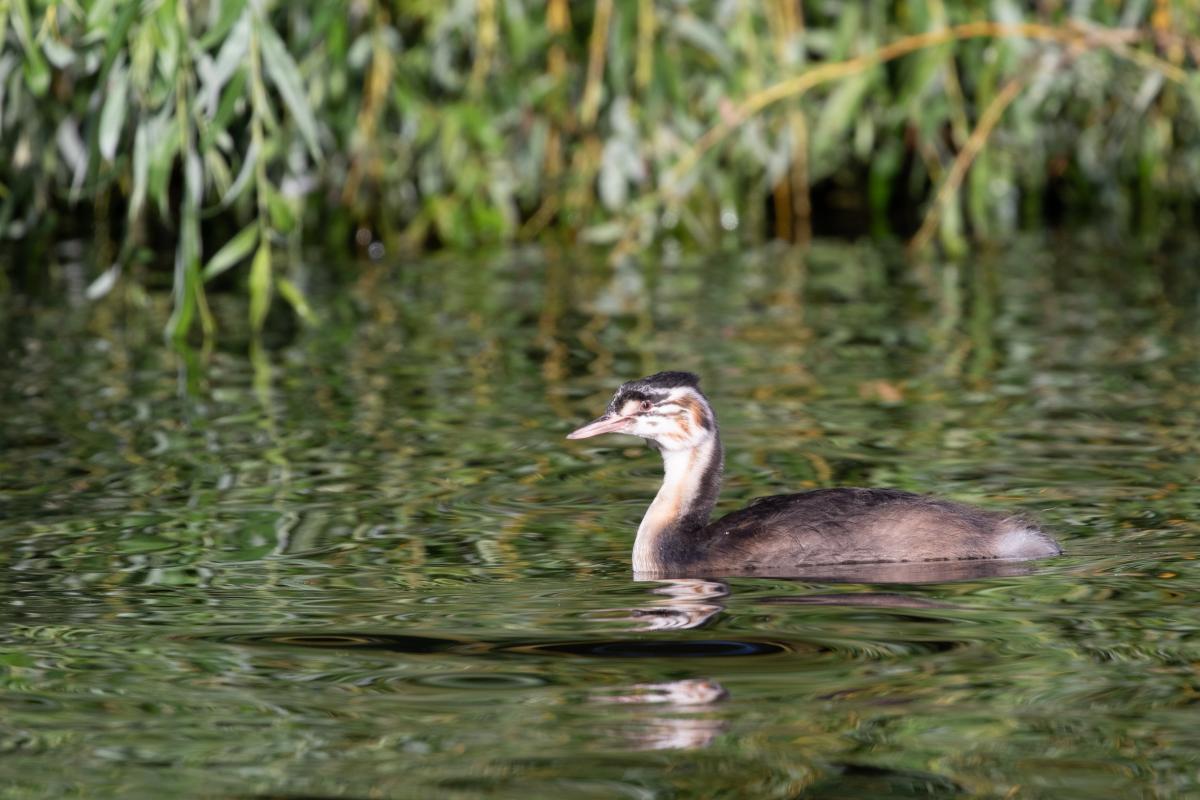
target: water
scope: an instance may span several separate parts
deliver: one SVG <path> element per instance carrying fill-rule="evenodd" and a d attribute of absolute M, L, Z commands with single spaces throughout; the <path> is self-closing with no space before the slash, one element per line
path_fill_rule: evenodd
<path fill-rule="evenodd" d="M 613 271 L 574 252 L 514 252 L 480 259 L 362 267 L 349 286 L 311 289 L 325 324 L 311 331 L 276 325 L 264 346 L 250 349 L 237 331 L 245 309 L 230 295 L 214 298 L 227 335 L 212 353 L 161 346 L 162 297 L 132 294 L 92 309 L 11 304 L 4 332 L 0 577 L 6 614 L 0 626 L 1 796 L 244 797 L 1188 797 L 1200 793 L 1200 619 L 1196 618 L 1200 440 L 1200 332 L 1195 257 L 1123 254 L 1083 241 L 1027 241 L 964 265 L 915 270 L 869 247 L 820 243 L 805 257 L 777 250 Z M 671 367 L 699 371 L 721 418 L 729 472 L 719 514 L 757 495 L 828 485 L 890 485 L 1033 514 L 1062 539 L 1066 557 L 991 571 L 882 575 L 636 583 L 627 567 L 633 531 L 659 480 L 657 456 L 630 438 L 565 442 L 564 433 L 598 414 L 618 381 Z"/>

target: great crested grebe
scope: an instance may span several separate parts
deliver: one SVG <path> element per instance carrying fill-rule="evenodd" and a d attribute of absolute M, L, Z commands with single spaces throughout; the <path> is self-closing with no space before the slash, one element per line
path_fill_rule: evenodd
<path fill-rule="evenodd" d="M 567 435 L 569 439 L 582 439 L 606 433 L 622 433 L 644 438 L 663 453 L 664 481 L 639 526 L 633 550 L 633 569 L 638 573 L 678 574 L 785 573 L 792 568 L 820 565 L 1000 559 L 1033 559 L 1061 554 L 1059 544 L 1027 520 L 896 489 L 874 488 L 836 488 L 765 497 L 713 522 L 708 522 L 720 489 L 723 467 L 723 449 L 714 412 L 700 389 L 698 376 L 687 372 L 662 372 L 620 385 L 604 415 Z"/>

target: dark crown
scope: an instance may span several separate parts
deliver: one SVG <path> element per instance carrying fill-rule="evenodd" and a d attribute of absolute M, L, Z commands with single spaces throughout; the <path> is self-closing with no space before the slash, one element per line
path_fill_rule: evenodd
<path fill-rule="evenodd" d="M 618 389 L 609 405 L 609 413 L 617 412 L 627 400 L 655 400 L 662 399 L 670 389 L 681 387 L 690 387 L 699 391 L 699 377 L 692 372 L 664 371 L 639 379 L 623 383 Z"/>
<path fill-rule="evenodd" d="M 627 382 L 623 388 L 668 389 L 686 386 L 699 389 L 700 378 L 695 373 L 679 371 L 664 371 L 633 381 Z"/>

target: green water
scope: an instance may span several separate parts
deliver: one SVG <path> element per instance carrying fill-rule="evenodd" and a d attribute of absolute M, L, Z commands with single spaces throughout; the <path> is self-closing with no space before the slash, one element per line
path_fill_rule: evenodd
<path fill-rule="evenodd" d="M 264 346 L 251 350 L 237 331 L 245 310 L 231 295 L 214 298 L 227 335 L 213 352 L 178 351 L 161 345 L 162 298 L 121 294 L 95 307 L 9 301 L 3 333 L 0 493 L 0 797 L 760 797 L 1194 797 L 1200 794 L 1200 564 L 1200 322 L 1196 254 L 1124 253 L 1084 241 L 1027 241 L 963 265 L 916 269 L 872 248 L 820 243 L 808 253 L 727 254 L 615 271 L 578 253 L 529 251 L 472 260 L 361 266 L 348 285 L 310 287 L 323 327 L 297 330 L 278 319 Z M 669 368 L 701 372 L 729 450 L 721 514 L 758 495 L 828 485 L 889 485 L 1032 514 L 1059 536 L 1068 555 L 987 575 L 931 574 L 896 584 L 822 578 L 635 583 L 627 565 L 634 530 L 659 481 L 658 456 L 630 438 L 565 442 L 564 433 L 599 413 L 618 381 Z"/>

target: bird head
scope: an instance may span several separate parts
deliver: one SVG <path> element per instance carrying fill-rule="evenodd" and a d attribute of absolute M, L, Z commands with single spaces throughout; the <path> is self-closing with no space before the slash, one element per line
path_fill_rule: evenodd
<path fill-rule="evenodd" d="M 717 428 L 714 414 L 700 389 L 698 375 L 686 372 L 660 372 L 650 376 L 622 384 L 615 393 L 604 415 L 569 434 L 567 439 L 582 439 L 606 433 L 621 433 L 647 439 L 664 451 L 687 450 L 698 446 L 716 434 Z"/>

